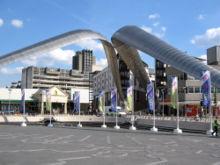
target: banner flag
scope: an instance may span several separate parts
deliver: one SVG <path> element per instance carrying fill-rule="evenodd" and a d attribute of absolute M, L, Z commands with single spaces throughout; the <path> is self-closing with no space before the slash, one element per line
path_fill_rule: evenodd
<path fill-rule="evenodd" d="M 51 107 L 51 94 L 49 90 L 46 90 L 46 111 L 50 111 Z"/>
<path fill-rule="evenodd" d="M 154 110 L 154 86 L 152 82 L 148 82 L 147 85 L 147 95 L 149 107 L 149 110 Z"/>
<path fill-rule="evenodd" d="M 178 97 L 178 81 L 177 77 L 172 77 L 172 82 L 171 97 L 171 101 L 172 107 L 176 109 L 177 108 L 177 104 L 178 100 L 177 101 Z"/>
<path fill-rule="evenodd" d="M 99 111 L 104 112 L 104 94 L 105 94 L 102 90 L 101 92 L 100 90 L 98 99 L 99 101 L 99 105 L 98 103 L 99 106 L 98 107 Z"/>
<path fill-rule="evenodd" d="M 23 87 L 21 90 L 22 97 L 21 100 L 22 98 L 22 103 L 21 107 L 22 111 L 24 111 L 25 101 L 25 89 Z"/>
<path fill-rule="evenodd" d="M 80 92 L 79 91 L 75 91 L 73 95 L 74 101 L 74 109 L 75 111 L 79 111 L 80 105 Z"/>
<path fill-rule="evenodd" d="M 116 106 L 117 100 L 117 89 L 116 88 L 112 88 L 111 91 L 111 108 L 113 112 L 116 112 L 116 108 L 117 104 Z"/>
<path fill-rule="evenodd" d="M 211 87 L 211 83 L 210 72 L 208 71 L 202 71 L 202 78 L 201 76 L 202 82 L 202 86 L 201 88 L 202 92 L 203 106 L 207 106 L 207 108 L 210 104 L 210 99 Z"/>
<path fill-rule="evenodd" d="M 134 87 L 131 86 L 127 87 L 127 100 L 126 109 L 126 113 L 131 112 L 133 108 L 134 102 L 133 88 Z"/>

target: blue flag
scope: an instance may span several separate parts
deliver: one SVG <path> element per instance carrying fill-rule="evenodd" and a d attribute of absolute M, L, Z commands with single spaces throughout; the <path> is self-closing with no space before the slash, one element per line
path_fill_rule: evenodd
<path fill-rule="evenodd" d="M 21 97 L 22 101 L 21 110 L 23 112 L 24 111 L 25 103 L 25 92 L 24 88 L 21 89 L 22 99 Z"/>
<path fill-rule="evenodd" d="M 117 89 L 116 88 L 112 88 L 111 91 L 111 108 L 113 112 L 116 112 L 116 107 L 117 105 L 116 104 L 117 100 L 116 102 L 117 98 Z"/>
<path fill-rule="evenodd" d="M 203 106 L 207 106 L 207 108 L 210 104 L 210 100 L 211 88 L 211 83 L 210 72 L 208 71 L 202 71 L 202 78 L 201 76 L 202 82 L 202 92 Z"/>
<path fill-rule="evenodd" d="M 80 92 L 79 91 L 75 91 L 73 95 L 74 103 L 74 109 L 75 111 L 79 111 L 80 105 Z"/>
<path fill-rule="evenodd" d="M 152 82 L 148 82 L 147 85 L 147 95 L 149 107 L 149 110 L 154 110 L 154 86 Z"/>

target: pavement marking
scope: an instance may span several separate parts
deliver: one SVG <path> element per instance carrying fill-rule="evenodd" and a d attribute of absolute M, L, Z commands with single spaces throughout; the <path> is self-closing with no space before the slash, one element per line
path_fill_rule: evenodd
<path fill-rule="evenodd" d="M 55 160 L 58 162 L 55 163 L 51 163 L 46 165 L 62 165 L 67 164 L 67 161 L 74 160 L 88 159 L 92 157 L 90 156 L 86 156 L 82 157 L 72 157 Z"/>
<path fill-rule="evenodd" d="M 109 144 L 110 146 L 111 142 L 110 136 L 107 136 L 106 138 L 107 144 Z"/>
<path fill-rule="evenodd" d="M 203 140 L 197 139 L 193 139 L 192 141 L 198 143 L 196 142 L 201 142 Z"/>
<path fill-rule="evenodd" d="M 43 138 L 47 138 L 55 135 L 45 135 L 47 136 L 35 137 L 32 138 L 38 138 L 40 139 Z"/>
<path fill-rule="evenodd" d="M 72 150 L 67 151 L 65 150 L 66 151 L 61 150 L 49 149 L 43 149 L 45 148 L 41 149 L 36 149 L 20 150 L 16 150 L 4 151 L 6 150 L 2 151 L 0 149 L 0 153 L 11 153 L 26 152 L 33 152 L 46 151 L 50 151 L 60 153 L 74 153 L 85 152 L 98 151 L 102 149 L 111 149 L 111 147 L 107 147 L 102 146 L 98 147 L 95 147 L 90 149 L 86 149 Z"/>
<path fill-rule="evenodd" d="M 145 164 L 148 165 L 155 165 L 162 164 L 167 162 L 169 161 L 165 158 L 161 157 L 159 159 L 161 160 L 154 162 Z"/>
<path fill-rule="evenodd" d="M 201 150 L 199 150 L 195 153 L 198 154 L 199 154 L 203 151 Z"/>
<path fill-rule="evenodd" d="M 90 138 L 92 136 L 90 135 L 87 136 L 80 140 L 80 142 L 82 142 Z"/>
<path fill-rule="evenodd" d="M 72 137 L 74 135 L 69 135 L 67 136 L 59 137 L 55 139 L 49 140 L 47 138 L 46 142 L 54 142 L 68 138 Z"/>
<path fill-rule="evenodd" d="M 164 143 L 166 145 L 172 145 L 177 143 L 175 141 L 172 141 Z"/>
<path fill-rule="evenodd" d="M 211 154 L 212 156 L 216 158 L 220 158 L 220 155 L 216 154 Z"/>
<path fill-rule="evenodd" d="M 134 137 L 132 137 L 126 136 L 133 141 L 135 143 L 139 145 L 141 145 L 143 144 Z"/>

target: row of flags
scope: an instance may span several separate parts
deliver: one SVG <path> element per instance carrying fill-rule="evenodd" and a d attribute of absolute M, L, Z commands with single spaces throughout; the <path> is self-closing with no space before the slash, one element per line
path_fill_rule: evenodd
<path fill-rule="evenodd" d="M 210 72 L 208 71 L 203 71 L 201 76 L 202 82 L 202 92 L 203 106 L 208 106 L 210 105 L 211 95 L 210 97 L 211 89 L 211 83 Z M 178 81 L 177 77 L 172 77 L 171 99 L 171 104 L 174 109 L 178 108 L 177 107 L 178 97 Z M 148 100 L 149 110 L 153 110 L 154 108 L 154 86 L 152 82 L 148 82 L 150 83 L 147 83 L 147 96 Z M 126 108 L 127 112 L 131 112 L 134 104 L 134 95 L 133 91 L 134 91 L 132 86 L 128 86 L 130 87 L 127 87 L 127 101 Z M 111 108 L 114 113 L 116 111 L 117 103 L 117 89 L 112 87 L 111 92 Z M 74 111 L 79 111 L 80 105 L 80 93 L 79 91 L 75 91 L 73 95 L 74 107 Z M 104 90 L 99 92 L 98 100 L 99 104 L 98 109 L 102 112 L 104 112 L 104 108 L 105 96 Z M 46 110 L 49 111 L 51 107 L 51 94 L 49 90 L 46 90 Z M 22 95 L 22 110 L 24 110 L 25 100 L 25 91 L 22 87 L 21 91 Z"/>
<path fill-rule="evenodd" d="M 201 88 L 202 96 L 203 107 L 204 106 L 208 107 L 211 103 L 211 82 L 210 71 L 202 71 L 201 76 L 202 84 Z M 171 104 L 174 109 L 178 108 L 177 107 L 178 97 L 178 81 L 177 77 L 172 77 L 172 81 L 171 96 Z"/>
<path fill-rule="evenodd" d="M 203 106 L 207 106 L 207 108 L 210 104 L 210 100 L 211 100 L 210 96 L 211 90 L 211 83 L 210 72 L 208 71 L 203 71 L 202 74 L 201 78 L 202 82 L 202 94 Z M 176 109 L 178 105 L 177 106 L 178 100 L 178 81 L 177 77 L 172 77 L 171 96 L 171 104 L 174 109 Z M 154 110 L 155 105 L 154 98 L 154 85 L 152 82 L 148 82 L 147 85 L 147 94 L 149 110 Z M 133 88 L 134 87 L 131 86 L 127 87 L 127 101 L 126 108 L 127 112 L 131 112 L 134 104 L 134 99 Z M 117 95 L 116 94 L 117 92 L 115 88 L 114 87 L 111 91 L 111 107 L 113 111 L 115 111 L 116 103 L 116 99 Z M 104 92 L 102 91 L 100 92 L 99 93 L 99 110 L 103 112 L 104 111 L 103 106 L 104 108 Z"/>

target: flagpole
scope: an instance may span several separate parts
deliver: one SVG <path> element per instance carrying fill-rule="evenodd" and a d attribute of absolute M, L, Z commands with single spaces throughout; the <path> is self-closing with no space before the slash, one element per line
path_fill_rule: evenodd
<path fill-rule="evenodd" d="M 179 100 L 178 87 L 178 81 L 177 77 L 175 77 L 177 81 L 176 80 L 177 86 L 177 92 L 176 90 L 177 94 L 177 99 L 176 97 L 177 101 L 177 120 L 176 118 L 177 122 L 177 127 L 178 128 L 174 129 L 174 134 L 182 134 L 182 131 L 179 127 Z"/>
<path fill-rule="evenodd" d="M 82 126 L 80 119 L 80 102 L 79 105 L 79 113 L 78 118 L 79 116 L 79 122 L 77 126 L 79 128 L 83 127 Z"/>
<path fill-rule="evenodd" d="M 23 112 L 23 116 L 24 120 L 21 125 L 22 127 L 26 127 L 27 125 L 25 121 L 26 117 L 25 119 L 25 91 L 23 88 L 21 94 L 22 92 L 22 98 Z"/>
<path fill-rule="evenodd" d="M 52 121 L 52 109 L 51 111 L 52 107 L 51 109 L 52 105 L 51 100 L 50 101 L 50 124 L 49 122 L 48 127 L 53 127 L 53 125 L 51 121 Z"/>
<path fill-rule="evenodd" d="M 209 91 L 210 101 L 209 106 L 210 120 L 210 130 L 207 131 L 207 135 L 212 135 L 213 129 L 212 122 L 213 124 L 213 114 L 211 105 L 212 101 L 210 100 L 212 100 L 211 89 L 211 75 L 209 76 L 210 80 L 210 84 L 209 89 L 210 87 Z"/>
<path fill-rule="evenodd" d="M 152 132 L 158 132 L 158 128 L 156 128 L 155 123 L 155 95 L 154 86 L 155 88 L 154 83 L 152 83 L 153 89 L 153 98 L 154 104 L 153 109 L 154 107 L 153 112 L 153 127 L 151 129 Z"/>
<path fill-rule="evenodd" d="M 107 125 L 105 123 L 105 91 L 104 93 L 104 97 L 103 110 L 103 125 L 100 127 L 104 128 L 107 128 Z"/>
<path fill-rule="evenodd" d="M 79 122 L 77 126 L 79 128 L 83 127 L 82 126 L 80 119 L 80 92 L 78 92 L 79 102 L 79 117 L 78 115 L 79 119 Z"/>
<path fill-rule="evenodd" d="M 116 124 L 114 128 L 116 129 L 120 129 L 120 125 L 119 127 L 118 122 L 117 113 L 118 115 L 117 110 L 117 87 L 116 90 L 116 108 L 115 106 L 116 114 L 115 112 L 116 116 Z"/>
<path fill-rule="evenodd" d="M 133 104 L 132 105 L 132 113 L 131 120 L 132 124 L 130 128 L 129 129 L 134 131 L 135 129 L 136 131 L 136 127 L 134 125 L 134 88 L 132 87 L 133 98 L 132 99 Z"/>

